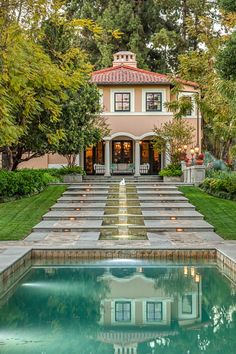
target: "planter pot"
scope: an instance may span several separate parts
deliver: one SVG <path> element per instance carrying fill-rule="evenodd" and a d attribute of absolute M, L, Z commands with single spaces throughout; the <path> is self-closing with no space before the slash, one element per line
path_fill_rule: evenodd
<path fill-rule="evenodd" d="M 182 176 L 163 176 L 163 182 L 182 182 Z"/>
<path fill-rule="evenodd" d="M 195 164 L 196 162 L 196 165 L 203 165 L 203 160 L 196 160 Z"/>
<path fill-rule="evenodd" d="M 69 175 L 64 175 L 63 178 L 63 182 L 66 183 L 78 183 L 82 182 L 82 175 L 78 174 L 67 174 Z"/>

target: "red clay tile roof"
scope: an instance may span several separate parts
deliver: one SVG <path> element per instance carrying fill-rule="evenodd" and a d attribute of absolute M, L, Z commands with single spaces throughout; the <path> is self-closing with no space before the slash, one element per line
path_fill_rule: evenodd
<path fill-rule="evenodd" d="M 118 66 L 111 67 L 96 71 L 92 73 L 92 82 L 101 85 L 129 85 L 134 84 L 138 85 L 147 84 L 145 85 L 152 84 L 172 84 L 171 80 L 167 75 L 156 73 L 149 71 L 129 66 L 122 65 Z M 183 83 L 191 86 L 198 87 L 198 83 L 177 79 L 179 81 Z"/>

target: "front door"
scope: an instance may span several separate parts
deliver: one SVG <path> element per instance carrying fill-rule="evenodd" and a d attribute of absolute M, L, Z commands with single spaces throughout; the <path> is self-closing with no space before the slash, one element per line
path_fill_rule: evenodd
<path fill-rule="evenodd" d="M 149 163 L 150 167 L 149 173 L 152 174 L 158 174 L 161 169 L 161 154 L 157 153 L 159 152 L 154 151 L 153 146 L 151 141 L 143 141 L 141 142 L 140 151 L 140 158 L 141 164 L 148 163 Z"/>
<path fill-rule="evenodd" d="M 104 163 L 104 146 L 103 142 L 99 142 L 96 146 L 89 147 L 85 150 L 84 157 L 85 165 L 84 163 L 86 175 L 87 174 L 93 174 L 94 172 L 94 165 L 95 163 L 103 165 Z"/>
<path fill-rule="evenodd" d="M 130 139 L 130 141 L 112 141 L 112 163 L 118 164 L 121 163 L 133 163 L 133 143 Z"/>

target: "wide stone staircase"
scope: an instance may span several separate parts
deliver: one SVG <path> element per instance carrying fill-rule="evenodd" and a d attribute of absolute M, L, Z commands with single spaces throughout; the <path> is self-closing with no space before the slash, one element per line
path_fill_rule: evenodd
<path fill-rule="evenodd" d="M 153 246 L 164 245 L 171 245 L 177 243 L 200 243 L 220 239 L 214 232 L 212 225 L 206 222 L 201 214 L 189 202 L 178 189 L 176 185 L 169 183 L 164 183 L 155 179 L 143 179 L 125 178 L 125 183 L 120 185 L 121 177 L 107 181 L 90 178 L 80 183 L 69 185 L 67 190 L 52 208 L 49 212 L 45 214 L 42 221 L 34 227 L 33 231 L 26 240 L 37 242 L 49 241 L 56 244 L 67 243 L 73 245 L 89 242 L 96 244 L 106 241 L 149 241 Z"/>

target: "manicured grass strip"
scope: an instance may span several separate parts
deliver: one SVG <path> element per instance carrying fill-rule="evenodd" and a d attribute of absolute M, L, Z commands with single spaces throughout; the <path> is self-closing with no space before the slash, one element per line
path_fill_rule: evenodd
<path fill-rule="evenodd" d="M 236 202 L 215 197 L 209 195 L 196 187 L 179 187 L 179 190 L 184 193 L 184 194 L 197 209 L 201 213 L 205 216 L 205 220 L 214 226 L 216 233 L 225 239 L 236 239 Z"/>
<path fill-rule="evenodd" d="M 44 191 L 37 195 L 30 197 L 26 197 L 18 200 L 0 204 L 0 241 L 5 240 L 18 240 L 23 238 L 27 236 L 31 231 L 32 227 L 40 221 L 42 217 L 48 210 L 56 201 L 66 189 L 66 186 L 48 186 Z"/>

